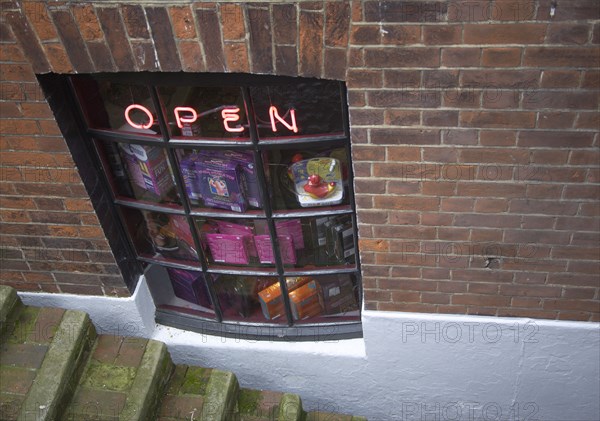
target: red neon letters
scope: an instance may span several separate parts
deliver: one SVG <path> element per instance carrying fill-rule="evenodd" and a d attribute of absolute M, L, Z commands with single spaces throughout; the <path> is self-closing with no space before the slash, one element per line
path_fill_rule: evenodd
<path fill-rule="evenodd" d="M 142 105 L 136 104 L 131 104 L 125 110 L 125 118 L 128 124 L 135 128 L 142 129 L 148 129 L 155 123 L 154 118 L 150 110 Z M 232 126 L 235 122 L 240 122 L 239 107 L 220 107 L 216 110 L 221 109 L 221 115 L 223 122 L 224 129 L 228 132 L 235 133 L 243 132 L 246 128 L 239 124 Z M 277 133 L 277 123 L 281 123 L 289 130 L 298 133 L 295 111 L 294 109 L 289 109 L 290 119 L 289 124 L 284 118 L 280 116 L 278 109 L 274 106 L 269 106 L 269 115 L 272 131 Z M 180 129 L 184 127 L 184 123 L 191 124 L 198 120 L 199 116 L 195 109 L 188 107 L 175 107 L 174 112 L 175 122 Z M 136 123 L 131 119 L 130 112 L 135 109 L 143 111 L 148 116 L 148 121 L 142 124 Z"/>
<path fill-rule="evenodd" d="M 137 104 L 132 104 L 126 108 L 125 113 L 125 118 L 128 124 L 135 128 L 140 129 L 147 129 L 151 127 L 154 123 L 154 119 L 151 112 L 145 107 L 141 105 Z M 139 124 L 135 123 L 131 120 L 130 113 L 132 109 L 138 109 L 144 112 L 148 117 L 148 122 L 145 124 Z"/>

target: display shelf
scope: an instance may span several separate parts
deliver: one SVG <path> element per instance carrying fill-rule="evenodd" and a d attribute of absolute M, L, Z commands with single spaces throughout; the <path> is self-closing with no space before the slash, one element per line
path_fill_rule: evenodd
<path fill-rule="evenodd" d="M 282 78 L 282 85 L 270 84 L 280 79 L 243 76 L 244 84 L 231 82 L 226 87 L 209 77 L 212 85 L 177 85 L 193 79 L 187 75 L 179 82 L 173 74 L 164 80 L 152 74 L 139 81 L 127 74 L 113 83 L 110 75 L 100 77 L 82 76 L 85 83 L 73 83 L 87 120 L 86 130 L 113 192 L 112 199 L 138 260 L 155 274 L 147 278 L 157 306 L 156 319 L 172 326 L 184 326 L 190 330 L 213 332 L 226 336 L 308 339 L 328 328 L 327 338 L 360 336 L 361 289 L 349 133 L 344 85 L 335 81 Z M 313 306 L 306 314 L 299 305 L 298 294 L 305 294 L 309 285 L 322 289 L 333 282 L 351 305 L 347 308 L 332 310 L 324 289 L 319 300 L 312 294 Z M 270 279 L 280 291 L 277 314 L 266 312 L 260 293 L 266 290 L 264 282 Z M 245 329 L 269 329 L 269 334 L 251 333 Z M 100 90 L 93 101 L 81 95 Z M 295 283 L 303 277 L 302 286 L 297 292 Z M 204 293 L 196 289 L 204 284 Z"/>

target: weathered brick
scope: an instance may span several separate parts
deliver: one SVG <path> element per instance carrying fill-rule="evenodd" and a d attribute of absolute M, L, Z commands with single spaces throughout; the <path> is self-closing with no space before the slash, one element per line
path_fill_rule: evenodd
<path fill-rule="evenodd" d="M 525 66 L 536 67 L 600 67 L 600 49 L 596 47 L 530 47 L 525 49 L 523 62 Z"/>
<path fill-rule="evenodd" d="M 485 111 L 461 111 L 460 116 L 460 125 L 467 127 L 498 128 L 531 128 L 535 127 L 535 122 L 536 118 L 535 113 L 529 112 L 507 112 Z"/>
<path fill-rule="evenodd" d="M 175 37 L 181 39 L 190 39 L 196 37 L 196 33 L 194 16 L 189 6 L 173 6 L 168 8 L 172 24 Z M 224 6 L 240 6 L 234 5 L 223 5 L 221 8 L 221 14 L 223 21 L 224 38 L 227 34 L 227 30 L 225 29 L 233 28 L 238 19 L 243 22 L 243 15 L 236 16 L 234 22 L 229 11 L 230 7 L 224 11 Z"/>
<path fill-rule="evenodd" d="M 521 23 L 517 24 L 468 24 L 464 26 L 464 44 L 530 44 L 543 43 L 546 31 L 546 24 L 530 23 Z"/>
<path fill-rule="evenodd" d="M 365 50 L 365 62 L 368 67 L 373 67 L 388 68 L 395 67 L 399 68 L 406 67 L 438 67 L 440 63 L 439 51 L 434 48 L 425 48 L 385 48 L 371 49 L 369 48 Z"/>
<path fill-rule="evenodd" d="M 459 44 L 462 37 L 462 25 L 435 25 L 431 26 L 423 26 L 423 42 L 428 45 L 440 45 Z"/>
<path fill-rule="evenodd" d="M 149 25 L 151 29 L 157 56 L 162 71 L 180 71 L 181 67 L 171 25 L 169 19 L 168 13 L 166 9 L 161 7 L 146 7 L 146 13 Z"/>
<path fill-rule="evenodd" d="M 275 65 L 277 73 L 284 75 L 296 76 L 298 73 L 297 52 L 295 46 L 275 46 L 275 53 L 276 54 L 275 61 Z"/>
<path fill-rule="evenodd" d="M 273 4 L 272 11 L 274 42 L 279 45 L 283 44 L 288 45 L 297 45 L 297 14 L 295 4 Z"/>
<path fill-rule="evenodd" d="M 225 60 L 223 48 L 221 40 L 221 31 L 218 16 L 214 10 L 206 9 L 196 9 L 196 16 L 200 34 L 201 41 L 206 55 L 206 70 L 216 72 L 225 71 Z M 254 52 L 251 45 L 252 55 Z"/>
<path fill-rule="evenodd" d="M 97 13 L 116 67 L 121 71 L 130 71 L 134 70 L 134 64 L 129 43 L 126 37 L 125 31 L 118 8 L 97 8 Z M 150 60 L 149 56 L 146 60 Z"/>
<path fill-rule="evenodd" d="M 345 49 L 339 48 L 325 48 L 324 57 L 324 66 L 323 77 L 329 79 L 334 79 L 341 80 L 345 79 L 347 67 L 346 63 L 346 59 L 347 55 Z"/>
<path fill-rule="evenodd" d="M 408 1 L 398 2 L 389 0 L 387 1 L 368 1 L 364 2 L 364 15 L 366 21 L 383 22 L 442 22 L 446 20 L 446 16 L 448 9 L 448 5 L 446 2 L 426 1 Z"/>
<path fill-rule="evenodd" d="M 148 23 L 144 14 L 144 9 L 138 5 L 122 5 L 121 12 L 129 37 L 134 38 L 149 39 L 150 35 L 148 31 Z"/>
<path fill-rule="evenodd" d="M 479 65 L 481 52 L 481 48 L 472 48 L 457 47 L 453 48 L 443 48 L 441 62 L 444 66 L 451 67 L 475 67 Z"/>
<path fill-rule="evenodd" d="M 350 4 L 347 2 L 332 2 L 325 4 L 325 37 L 324 41 L 326 46 L 339 47 L 345 47 L 348 43 L 348 34 L 350 18 Z"/>
<path fill-rule="evenodd" d="M 321 77 L 322 71 L 323 31 L 323 15 L 307 12 L 301 12 L 299 20 L 299 65 L 300 75 L 306 76 Z"/>
<path fill-rule="evenodd" d="M 521 48 L 482 48 L 481 64 L 486 67 L 515 67 L 519 65 L 521 61 Z"/>
<path fill-rule="evenodd" d="M 100 24 L 96 15 L 92 4 L 83 4 L 81 5 L 76 5 L 71 9 L 74 17 L 78 24 L 82 36 L 85 41 L 96 41 L 103 40 L 104 36 Z"/>
<path fill-rule="evenodd" d="M 250 65 L 248 59 L 248 52 L 245 43 L 231 43 L 227 42 L 229 43 L 225 43 L 225 55 L 227 66 L 228 71 L 234 72 L 238 72 L 247 73 L 250 71 Z"/>
<path fill-rule="evenodd" d="M 15 12 L 7 12 L 5 16 L 7 22 L 11 25 L 14 35 L 19 42 L 24 53 L 28 59 L 35 72 L 42 73 L 50 71 L 50 66 L 40 45 L 26 18 L 21 13 Z M 11 80 L 5 78 L 3 74 L 3 80 Z M 3 73 L 5 70 L 5 65 L 3 65 Z"/>
<path fill-rule="evenodd" d="M 384 25 L 381 31 L 381 42 L 386 45 L 404 45 L 417 44 L 421 42 L 421 27 L 417 25 Z"/>

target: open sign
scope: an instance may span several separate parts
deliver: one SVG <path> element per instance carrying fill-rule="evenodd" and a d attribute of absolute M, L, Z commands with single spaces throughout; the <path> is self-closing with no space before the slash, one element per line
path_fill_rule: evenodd
<path fill-rule="evenodd" d="M 153 116 L 150 110 L 144 106 L 139 104 L 131 104 L 126 108 L 124 113 L 125 119 L 130 126 L 139 129 L 147 129 L 154 125 L 155 121 Z M 232 133 L 237 133 L 245 131 L 245 127 L 239 123 L 240 119 L 239 111 L 239 107 L 233 106 L 223 106 L 208 111 L 211 113 L 220 110 L 223 126 L 226 131 Z M 289 130 L 298 134 L 298 129 L 296 119 L 296 110 L 290 109 L 286 115 L 289 115 L 289 123 L 283 116 L 282 118 L 276 106 L 269 106 L 269 116 L 271 129 L 275 134 L 278 130 L 278 124 L 282 125 Z M 199 114 L 193 107 L 180 106 L 174 108 L 174 116 L 177 126 L 181 129 L 186 125 L 193 124 L 209 112 Z M 147 119 L 145 122 L 139 123 L 133 121 L 130 114 L 133 110 L 140 110 L 146 115 Z"/>

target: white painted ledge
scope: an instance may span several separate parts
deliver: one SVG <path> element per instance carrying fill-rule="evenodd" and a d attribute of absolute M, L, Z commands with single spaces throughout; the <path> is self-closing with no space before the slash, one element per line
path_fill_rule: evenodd
<path fill-rule="evenodd" d="M 128 298 L 92 297 L 64 294 L 18 293 L 25 304 L 75 309 L 88 312 L 99 332 L 147 337 L 165 342 L 175 362 L 219 368 L 235 372 L 242 386 L 292 392 L 301 395 L 306 408 L 368 416 L 371 421 L 417 420 L 462 421 L 488 420 L 515 421 L 519 420 L 596 421 L 600 419 L 600 324 L 594 323 L 513 318 L 371 311 L 362 311 L 364 339 L 320 342 L 292 342 L 258 341 L 210 336 L 154 324 L 154 303 L 143 277 L 133 296 Z"/>

